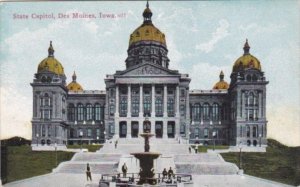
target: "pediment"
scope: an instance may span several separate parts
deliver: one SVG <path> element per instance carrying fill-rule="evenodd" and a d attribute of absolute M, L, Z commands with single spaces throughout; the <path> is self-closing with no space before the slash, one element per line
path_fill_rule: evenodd
<path fill-rule="evenodd" d="M 146 64 L 139 65 L 130 69 L 120 72 L 119 75 L 125 76 L 130 75 L 128 76 L 143 75 L 148 75 L 146 76 L 153 75 L 179 75 L 178 71 L 170 70 L 166 68 L 151 64 L 148 63 Z"/>

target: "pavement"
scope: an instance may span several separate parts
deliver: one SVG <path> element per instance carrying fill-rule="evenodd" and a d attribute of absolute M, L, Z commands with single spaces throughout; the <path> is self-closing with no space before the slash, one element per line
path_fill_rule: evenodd
<path fill-rule="evenodd" d="M 40 186 L 47 187 L 98 187 L 98 182 L 102 176 L 99 174 L 92 174 L 93 181 L 86 181 L 86 177 L 84 173 L 82 174 L 55 173 L 54 173 L 44 175 L 27 179 L 5 184 L 4 187 L 42 187 Z M 246 175 L 193 175 L 193 185 L 188 185 L 188 187 L 289 187 L 289 185 L 285 185 L 280 183 L 275 182 L 250 176 Z"/>

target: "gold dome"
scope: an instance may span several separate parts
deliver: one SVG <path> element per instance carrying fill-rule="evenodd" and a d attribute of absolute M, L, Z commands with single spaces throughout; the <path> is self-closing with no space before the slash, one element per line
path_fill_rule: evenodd
<path fill-rule="evenodd" d="M 157 28 L 153 25 L 151 20 L 152 14 L 152 13 L 149 7 L 148 0 L 147 3 L 145 11 L 144 9 L 143 15 L 144 19 L 144 23 L 139 27 L 130 35 L 129 46 L 130 46 L 135 43 L 141 41 L 153 41 L 158 42 L 166 46 L 165 35 Z"/>
<path fill-rule="evenodd" d="M 224 74 L 222 70 L 219 76 L 220 77 L 220 81 L 215 84 L 213 88 L 214 89 L 228 89 L 229 88 L 229 84 L 225 81 L 224 80 Z"/>
<path fill-rule="evenodd" d="M 255 57 L 249 53 L 250 47 L 248 43 L 248 41 L 246 38 L 246 42 L 243 49 L 244 49 L 244 53 L 243 56 L 242 56 L 236 60 L 233 67 L 233 71 L 236 71 L 240 69 L 250 68 L 254 68 L 258 70 L 262 70 L 261 69 L 260 61 Z"/>
<path fill-rule="evenodd" d="M 160 43 L 164 45 L 166 45 L 165 36 L 163 33 L 152 24 L 144 24 L 139 27 L 130 35 L 129 46 L 137 42 L 142 41 L 155 41 Z"/>
<path fill-rule="evenodd" d="M 67 89 L 70 91 L 83 91 L 83 90 L 82 86 L 78 83 L 76 81 L 77 76 L 76 75 L 75 70 L 72 77 L 72 80 L 73 78 L 72 82 L 67 85 Z"/>
<path fill-rule="evenodd" d="M 50 45 L 48 51 L 48 57 L 42 60 L 38 66 L 38 73 L 40 73 L 44 71 L 49 71 L 54 73 L 58 75 L 64 75 L 64 69 L 61 63 L 55 58 L 54 57 L 54 50 L 52 45 L 52 41 L 50 41 Z"/>

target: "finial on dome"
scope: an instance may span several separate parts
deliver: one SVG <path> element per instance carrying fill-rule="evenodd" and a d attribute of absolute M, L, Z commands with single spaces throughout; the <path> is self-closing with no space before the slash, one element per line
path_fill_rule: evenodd
<path fill-rule="evenodd" d="M 146 23 L 152 23 L 151 19 L 152 15 L 152 13 L 149 7 L 149 3 L 148 0 L 147 0 L 146 7 L 146 8 L 143 13 L 144 21 L 144 23 L 148 24 Z"/>
<path fill-rule="evenodd" d="M 224 80 L 224 74 L 222 70 L 221 71 L 219 77 L 221 82 L 222 81 Z"/>
<path fill-rule="evenodd" d="M 249 54 L 250 54 L 249 51 L 250 51 L 250 47 L 248 43 L 248 39 L 247 38 L 243 48 L 244 50 L 244 55 Z"/>
<path fill-rule="evenodd" d="M 74 82 L 76 82 L 76 79 L 77 77 L 75 72 L 75 70 L 72 76 L 73 83 Z"/>
<path fill-rule="evenodd" d="M 50 45 L 48 49 L 48 57 L 54 57 L 54 50 L 52 45 L 52 41 L 50 41 Z"/>

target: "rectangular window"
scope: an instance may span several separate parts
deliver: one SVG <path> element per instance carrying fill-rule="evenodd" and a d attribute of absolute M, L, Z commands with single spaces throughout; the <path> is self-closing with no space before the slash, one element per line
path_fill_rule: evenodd
<path fill-rule="evenodd" d="M 132 109 L 131 113 L 132 111 L 132 116 L 138 116 L 139 110 L 139 98 L 138 97 L 134 97 L 132 101 Z"/>
<path fill-rule="evenodd" d="M 110 106 L 110 115 L 113 116 L 115 111 L 114 109 L 114 105 L 112 103 Z"/>
<path fill-rule="evenodd" d="M 208 130 L 209 129 L 204 129 L 204 138 L 208 138 L 208 132 L 209 134 Z"/>
<path fill-rule="evenodd" d="M 99 139 L 100 137 L 100 129 L 97 129 L 96 131 L 96 135 Z"/>
<path fill-rule="evenodd" d="M 90 137 L 92 136 L 92 129 L 88 129 L 87 132 L 87 136 Z"/>
<path fill-rule="evenodd" d="M 172 98 L 168 98 L 167 104 L 167 108 L 168 116 L 174 116 L 174 99 Z"/>
<path fill-rule="evenodd" d="M 157 97 L 155 101 L 155 108 L 156 116 L 158 117 L 163 115 L 163 109 L 162 98 L 161 97 Z"/>
<path fill-rule="evenodd" d="M 185 125 L 183 124 L 181 124 L 180 129 L 180 134 L 185 134 Z"/>

